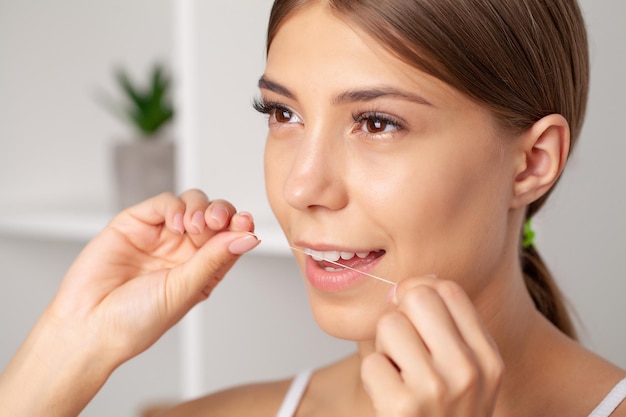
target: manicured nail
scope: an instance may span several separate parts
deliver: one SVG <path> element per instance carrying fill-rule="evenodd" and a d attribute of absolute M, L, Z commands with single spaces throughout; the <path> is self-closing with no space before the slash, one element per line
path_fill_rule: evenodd
<path fill-rule="evenodd" d="M 193 215 L 191 219 L 191 222 L 194 227 L 201 233 L 203 232 L 205 227 L 204 214 L 202 211 L 196 211 Z"/>
<path fill-rule="evenodd" d="M 250 221 L 252 223 L 254 223 L 254 219 L 251 213 L 243 211 L 238 213 L 241 216 L 247 217 Z"/>
<path fill-rule="evenodd" d="M 228 248 L 231 253 L 237 255 L 241 255 L 251 250 L 257 246 L 260 242 L 257 236 L 251 233 L 250 233 L 230 243 Z"/>
<path fill-rule="evenodd" d="M 394 285 L 390 290 L 387 295 L 386 301 L 391 304 L 397 305 L 397 297 L 396 293 L 397 289 L 397 285 Z"/>
<path fill-rule="evenodd" d="M 184 234 L 185 230 L 184 228 L 183 215 L 182 213 L 176 213 L 174 216 L 173 221 L 172 228 L 176 231 L 181 234 Z"/>
<path fill-rule="evenodd" d="M 224 227 L 227 223 L 229 214 L 227 209 L 221 204 L 217 204 L 211 208 L 211 218 L 217 223 L 217 227 Z"/>

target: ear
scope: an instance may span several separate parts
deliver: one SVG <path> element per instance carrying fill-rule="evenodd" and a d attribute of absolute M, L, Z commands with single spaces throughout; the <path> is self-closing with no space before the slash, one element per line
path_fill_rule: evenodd
<path fill-rule="evenodd" d="M 512 206 L 516 208 L 528 205 L 542 196 L 552 187 L 559 177 L 566 163 L 570 147 L 570 132 L 569 125 L 565 118 L 558 114 L 551 114 L 539 120 L 519 138 L 521 144 L 519 161 L 516 168 Z"/>

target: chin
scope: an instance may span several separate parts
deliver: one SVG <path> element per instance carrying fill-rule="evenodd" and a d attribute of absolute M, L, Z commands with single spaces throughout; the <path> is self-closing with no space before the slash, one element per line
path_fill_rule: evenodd
<path fill-rule="evenodd" d="M 367 298 L 356 300 L 337 299 L 329 300 L 322 300 L 314 294 L 310 294 L 309 298 L 313 315 L 319 327 L 326 333 L 336 338 L 345 340 L 356 341 L 366 341 L 375 339 L 377 323 L 379 318 L 388 310 L 384 295 L 379 301 L 374 301 Z M 380 294 L 375 294 L 380 298 Z"/>

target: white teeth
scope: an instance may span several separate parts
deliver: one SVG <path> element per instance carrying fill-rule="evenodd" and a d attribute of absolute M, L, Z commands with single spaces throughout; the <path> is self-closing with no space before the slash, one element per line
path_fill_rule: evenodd
<path fill-rule="evenodd" d="M 317 251 L 307 248 L 304 251 L 308 254 L 316 261 L 328 260 L 330 261 L 337 262 L 340 258 L 343 260 L 349 260 L 356 256 L 362 259 L 368 256 L 370 252 L 361 252 L 353 253 L 355 252 L 323 251 Z"/>
<path fill-rule="evenodd" d="M 341 255 L 341 252 L 337 251 L 327 251 L 323 252 L 324 256 L 323 257 L 328 260 L 335 262 L 339 260 Z"/>

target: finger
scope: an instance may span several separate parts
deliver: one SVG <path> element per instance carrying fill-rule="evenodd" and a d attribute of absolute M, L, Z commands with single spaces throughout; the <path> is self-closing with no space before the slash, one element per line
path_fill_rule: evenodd
<path fill-rule="evenodd" d="M 397 400 L 403 403 L 402 408 L 416 410 L 420 405 L 429 404 L 433 399 L 440 400 L 447 396 L 451 387 L 456 391 L 453 377 L 457 369 L 456 365 L 458 361 L 448 357 L 449 362 L 437 363 L 436 356 L 440 360 L 445 357 L 438 355 L 433 355 L 432 341 L 428 340 L 433 335 L 427 334 L 423 336 L 421 328 L 402 311 L 398 310 L 382 317 L 378 324 L 376 340 L 377 351 L 385 354 L 396 367 L 406 390 L 411 393 L 410 398 L 401 397 Z M 381 393 L 381 395 L 389 395 L 394 393 Z"/>
<path fill-rule="evenodd" d="M 185 231 L 191 235 L 198 235 L 203 233 L 206 228 L 206 224 L 204 216 L 206 210 L 209 205 L 209 200 L 205 193 L 196 189 L 192 189 L 181 193 L 180 198 L 185 205 L 184 222 Z"/>
<path fill-rule="evenodd" d="M 125 210 L 116 217 L 112 222 L 121 225 L 126 223 L 126 216 L 130 216 L 134 220 L 153 226 L 165 225 L 170 230 L 179 234 L 184 233 L 184 225 L 183 218 L 185 210 L 185 205 L 183 201 L 171 193 L 163 193 L 159 195 L 137 204 Z"/>
<path fill-rule="evenodd" d="M 400 392 L 404 389 L 404 384 L 397 370 L 394 365 L 387 356 L 379 352 L 375 352 L 365 357 L 361 364 L 361 378 L 365 389 L 371 399 L 375 409 L 378 412 L 389 409 L 394 405 L 396 394 Z"/>
<path fill-rule="evenodd" d="M 188 237 L 196 248 L 202 246 L 216 233 L 207 227 L 205 219 L 205 213 L 210 203 L 208 198 L 205 193 L 196 189 L 192 189 L 181 194 L 180 199 L 185 203 L 185 211 L 183 219 L 184 227 Z"/>
<path fill-rule="evenodd" d="M 446 305 L 435 288 L 428 284 L 436 284 L 428 281 L 413 286 L 409 289 L 405 289 L 398 294 L 398 310 L 403 312 L 422 338 L 425 345 L 435 359 L 440 355 L 446 357 L 450 354 L 456 353 L 456 347 L 465 343 Z"/>
<path fill-rule="evenodd" d="M 435 288 L 422 284 L 412 288 L 400 296 L 399 310 L 404 314 L 419 334 L 424 344 L 428 350 L 434 367 L 445 382 L 446 386 L 454 392 L 469 379 L 476 375 L 478 366 L 476 362 L 475 355 L 467 345 L 461 336 L 456 324 L 441 297 Z M 410 383 L 419 383 L 419 379 L 412 379 Z M 410 374 L 415 377 L 416 373 Z"/>
<path fill-rule="evenodd" d="M 498 385 L 503 375 L 504 369 L 503 362 L 496 344 L 492 338 L 473 304 L 463 289 L 456 283 L 449 281 L 443 281 L 437 285 L 437 290 L 456 324 L 462 338 L 472 351 L 475 352 L 476 359 L 481 365 L 484 374 L 489 382 L 493 385 Z"/>
<path fill-rule="evenodd" d="M 166 307 L 185 312 L 200 301 L 208 297 L 212 291 L 219 283 L 227 272 L 241 255 L 251 250 L 261 242 L 253 234 L 241 232 L 223 232 L 214 236 L 185 263 L 178 266 L 170 271 L 166 285 Z"/>
<path fill-rule="evenodd" d="M 376 351 L 385 354 L 390 360 L 396 366 L 402 380 L 408 380 L 433 376 L 432 359 L 420 335 L 406 315 L 399 311 L 395 311 L 384 315 L 379 320 L 377 325 L 376 340 Z"/>
<path fill-rule="evenodd" d="M 450 396 L 458 397 L 464 396 L 471 401 L 463 402 L 468 409 L 491 409 L 493 402 L 501 383 L 504 371 L 503 362 L 496 346 L 483 323 L 478 312 L 464 290 L 456 282 L 444 280 L 433 280 L 434 288 L 437 292 L 437 302 L 443 303 L 445 308 L 456 327 L 458 336 L 463 342 L 455 345 L 436 359 L 437 365 L 447 377 Z"/>
<path fill-rule="evenodd" d="M 255 228 L 254 219 L 250 213 L 246 212 L 240 212 L 232 217 L 230 225 L 230 230 L 237 231 L 241 231 L 254 233 Z"/>
<path fill-rule="evenodd" d="M 210 230 L 217 231 L 225 230 L 230 224 L 232 217 L 237 212 L 234 206 L 230 203 L 224 200 L 214 200 L 209 205 L 205 213 L 205 221 Z"/>
<path fill-rule="evenodd" d="M 411 278 L 397 287 L 396 300 L 418 330 L 434 359 L 436 366 L 446 377 L 453 389 L 464 390 L 477 379 L 485 379 L 493 389 L 497 389 L 503 370 L 502 361 L 496 347 L 481 320 L 479 315 L 470 299 L 459 285 L 451 281 L 428 278 Z"/>
<path fill-rule="evenodd" d="M 428 277 L 412 278 L 403 281 L 397 286 L 393 302 L 397 305 L 404 296 L 417 286 L 422 285 L 426 285 L 436 290 L 457 327 L 458 332 L 465 342 L 473 351 L 480 352 L 489 352 L 495 350 L 497 351 L 497 347 L 488 332 L 481 318 L 472 302 L 466 293 L 460 285 L 450 280 L 445 280 L 433 279 L 433 275 Z"/>

